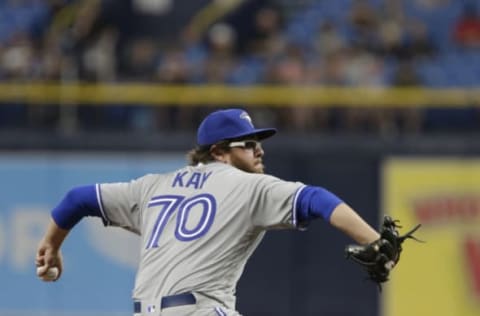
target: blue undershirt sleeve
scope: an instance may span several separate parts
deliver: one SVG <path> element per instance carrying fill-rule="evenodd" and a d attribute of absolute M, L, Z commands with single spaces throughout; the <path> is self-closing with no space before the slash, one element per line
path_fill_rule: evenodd
<path fill-rule="evenodd" d="M 339 197 L 324 188 L 312 186 L 306 186 L 299 194 L 296 206 L 297 216 L 299 223 L 305 223 L 322 216 L 323 220 L 329 221 L 331 215 L 336 207 L 343 202 Z"/>
<path fill-rule="evenodd" d="M 54 220 L 59 227 L 67 230 L 73 228 L 84 216 L 91 216 L 102 217 L 100 208 L 96 193 L 96 185 L 89 185 L 87 186 L 82 186 L 71 189 L 65 196 L 61 202 L 52 210 L 51 215 Z"/>

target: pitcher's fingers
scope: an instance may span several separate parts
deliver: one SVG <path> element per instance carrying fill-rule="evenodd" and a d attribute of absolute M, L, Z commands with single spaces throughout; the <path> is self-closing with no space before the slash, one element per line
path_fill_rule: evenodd
<path fill-rule="evenodd" d="M 51 266 L 57 265 L 58 260 L 57 257 L 53 256 L 46 256 L 44 259 L 44 265 L 46 265 L 50 267 Z"/>
<path fill-rule="evenodd" d="M 46 250 L 46 248 L 44 247 L 39 247 L 37 251 L 37 256 L 41 256 L 45 254 Z"/>
<path fill-rule="evenodd" d="M 41 258 L 37 258 L 35 259 L 35 263 L 36 267 L 39 267 L 45 265 L 45 262 L 43 257 Z"/>

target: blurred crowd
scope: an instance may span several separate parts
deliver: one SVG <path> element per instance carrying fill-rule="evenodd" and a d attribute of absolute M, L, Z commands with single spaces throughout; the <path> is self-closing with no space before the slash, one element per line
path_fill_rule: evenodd
<path fill-rule="evenodd" d="M 280 0 L 34 0 L 0 0 L 0 81 L 17 82 L 43 81 L 66 82 L 149 82 L 168 84 L 190 84 L 223 83 L 237 85 L 272 84 L 388 87 L 392 86 L 445 88 L 454 87 L 474 88 L 480 86 L 480 0 L 317 0 L 301 1 L 296 5 Z M 370 109 L 338 106 L 326 107 L 304 107 L 293 105 L 284 108 L 259 106 L 251 110 L 259 124 L 273 124 L 282 129 L 296 131 L 394 134 L 399 133 L 418 133 L 438 130 L 455 131 L 480 130 L 480 113 L 473 105 L 462 109 L 374 108 Z M 208 108 L 171 106 L 155 107 L 120 104 L 109 106 L 70 106 L 68 112 L 57 105 L 0 104 L 0 128 L 19 128 L 56 129 L 70 125 L 70 129 L 156 131 L 194 128 Z"/>

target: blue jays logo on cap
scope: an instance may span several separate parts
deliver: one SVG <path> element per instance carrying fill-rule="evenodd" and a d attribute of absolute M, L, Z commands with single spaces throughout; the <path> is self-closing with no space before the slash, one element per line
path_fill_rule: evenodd
<path fill-rule="evenodd" d="M 240 114 L 240 118 L 244 119 L 248 121 L 252 127 L 253 129 L 253 126 L 254 128 L 253 123 L 250 117 L 247 112 L 242 112 L 244 113 Z"/>
<path fill-rule="evenodd" d="M 223 140 L 233 139 L 248 136 L 255 136 L 260 140 L 273 136 L 278 131 L 274 128 L 267 128 L 257 129 L 255 128 L 251 119 L 247 112 L 241 109 L 227 109 L 213 112 L 204 119 L 200 125 L 197 132 L 197 142 L 199 146 L 211 145 Z"/>

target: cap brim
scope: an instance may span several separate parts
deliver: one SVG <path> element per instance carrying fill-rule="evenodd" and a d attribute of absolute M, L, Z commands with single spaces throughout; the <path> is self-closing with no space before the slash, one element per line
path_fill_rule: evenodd
<path fill-rule="evenodd" d="M 273 128 L 264 128 L 262 129 L 256 129 L 252 132 L 253 131 L 250 131 L 247 133 L 236 135 L 235 136 L 230 138 L 230 139 L 241 138 L 249 136 L 253 136 L 259 139 L 259 140 L 263 140 L 268 138 L 276 134 L 277 133 L 277 129 Z"/>

